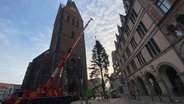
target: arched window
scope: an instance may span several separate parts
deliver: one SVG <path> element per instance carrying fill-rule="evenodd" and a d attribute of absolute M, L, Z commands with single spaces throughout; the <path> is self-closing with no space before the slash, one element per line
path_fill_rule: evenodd
<path fill-rule="evenodd" d="M 75 39 L 75 35 L 74 31 L 72 31 L 71 38 Z"/>
<path fill-rule="evenodd" d="M 181 28 L 174 25 L 170 25 L 170 27 L 169 25 L 167 29 L 175 36 L 175 37 L 179 39 L 180 38 L 184 36 L 183 32 Z"/>
<path fill-rule="evenodd" d="M 74 17 L 72 20 L 72 24 L 74 25 Z"/>
<path fill-rule="evenodd" d="M 77 20 L 77 27 L 79 27 L 79 22 Z"/>
<path fill-rule="evenodd" d="M 67 22 L 71 21 L 70 20 L 69 14 L 67 17 Z"/>

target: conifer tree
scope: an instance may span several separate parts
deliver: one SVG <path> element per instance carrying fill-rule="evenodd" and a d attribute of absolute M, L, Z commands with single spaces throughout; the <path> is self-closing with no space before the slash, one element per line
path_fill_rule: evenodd
<path fill-rule="evenodd" d="M 100 85 L 102 85 L 103 95 L 102 95 L 104 98 L 105 94 L 105 81 L 104 81 L 108 75 L 108 68 L 109 64 L 108 55 L 107 55 L 105 50 L 104 48 L 98 40 L 96 40 L 96 43 L 93 49 L 92 50 L 92 56 L 91 67 L 89 69 L 91 70 L 90 77 L 91 79 L 100 75 L 102 84 Z"/>

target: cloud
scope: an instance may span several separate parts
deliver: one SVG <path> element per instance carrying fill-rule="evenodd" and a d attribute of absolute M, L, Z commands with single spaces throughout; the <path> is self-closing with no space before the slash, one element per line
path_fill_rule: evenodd
<path fill-rule="evenodd" d="M 26 21 L 22 22 L 18 22 L 21 27 L 18 27 L 16 23 L 13 22 L 8 19 L 0 18 L 0 40 L 1 38 L 0 45 L 1 49 L 0 54 L 1 54 L 0 59 L 0 81 L 7 82 L 15 83 L 19 83 L 19 85 L 22 81 L 26 70 L 29 63 L 33 59 L 38 55 L 47 49 L 48 49 L 49 44 L 51 35 L 51 28 L 47 27 L 41 27 L 43 28 L 38 30 L 40 31 L 28 30 L 27 28 L 28 22 Z"/>
<path fill-rule="evenodd" d="M 10 20 L 2 18 L 0 18 L 0 39 L 1 39 L 0 43 L 5 45 L 8 46 L 12 44 L 11 37 L 15 37 L 15 35 L 16 35 L 20 32 L 16 29 L 14 28 L 16 27 L 14 27 L 12 22 Z"/>
<path fill-rule="evenodd" d="M 0 64 L 8 66 L 8 68 L 4 68 L 0 67 L 0 79 L 9 82 L 9 81 L 14 82 L 14 81 L 20 83 L 24 75 L 24 73 L 29 62 L 41 53 L 49 48 L 49 46 L 51 39 L 52 29 L 43 23 L 49 22 L 48 18 L 54 15 L 50 14 L 46 19 L 48 19 L 40 24 L 40 21 L 33 22 L 33 20 L 27 17 L 34 15 L 35 9 L 30 8 L 28 6 L 27 10 L 33 10 L 33 14 L 29 15 L 22 15 L 22 19 L 18 18 L 16 13 L 12 13 L 13 18 L 9 17 L 10 18 L 3 18 L 11 15 L 0 16 L 0 46 L 2 49 L 0 52 L 1 56 Z M 90 62 L 91 58 L 92 50 L 95 44 L 95 36 L 99 40 L 106 50 L 108 55 L 111 56 L 111 52 L 115 49 L 114 47 L 115 33 L 117 33 L 117 26 L 120 22 L 119 17 L 119 13 L 124 13 L 122 0 L 81 0 L 75 1 L 75 2 L 84 21 L 84 24 L 91 18 L 95 19 L 89 25 L 85 32 L 86 51 L 87 59 L 88 66 L 90 66 Z M 52 3 L 53 7 L 48 8 L 51 10 L 59 8 L 54 5 L 58 3 L 51 0 L 48 3 Z M 4 10 L 8 11 L 12 9 L 12 6 L 8 5 Z M 24 12 L 20 11 L 19 10 L 18 15 Z M 16 73 L 21 73 L 21 75 L 13 73 L 16 71 Z M 42 17 L 43 11 L 42 13 L 38 12 Z M 16 6 L 15 10 L 20 8 Z M 26 2 L 28 0 L 21 0 Z M 66 3 L 67 0 L 62 1 Z M 49 11 L 44 9 L 47 13 Z M 4 78 L 1 76 L 6 75 Z M 8 77 L 12 78 L 8 80 Z M 8 13 L 4 11 L 3 13 Z M 1 70 L 6 70 L 2 72 Z M 111 57 L 108 58 L 111 60 Z M 20 9 L 21 10 L 21 6 Z"/>
<path fill-rule="evenodd" d="M 87 4 L 86 2 L 86 7 L 82 8 L 83 7 L 79 8 L 81 10 L 79 10 L 85 22 L 87 22 L 89 18 L 93 18 L 95 20 L 91 22 L 85 32 L 86 48 L 87 46 L 86 52 L 87 50 L 87 58 L 88 62 L 87 63 L 89 67 L 90 65 L 91 56 L 92 52 L 91 51 L 95 44 L 95 38 L 94 38 L 96 35 L 96 39 L 99 40 L 104 47 L 108 55 L 110 56 L 109 59 L 111 66 L 110 68 L 112 73 L 111 52 L 111 51 L 115 50 L 114 42 L 115 38 L 115 33 L 117 33 L 117 24 L 120 24 L 120 20 L 119 13 L 124 13 L 122 0 L 90 0 Z"/>
<path fill-rule="evenodd" d="M 41 52 L 42 51 L 44 51 L 49 48 L 49 44 L 51 43 L 49 43 L 51 40 L 52 29 L 50 28 L 46 28 L 42 31 L 40 31 L 35 33 L 35 32 L 30 34 L 33 34 L 31 35 L 32 37 L 31 36 L 30 41 L 34 44 L 32 45 L 36 47 L 35 48 Z M 37 35 L 32 35 L 35 34 Z"/>

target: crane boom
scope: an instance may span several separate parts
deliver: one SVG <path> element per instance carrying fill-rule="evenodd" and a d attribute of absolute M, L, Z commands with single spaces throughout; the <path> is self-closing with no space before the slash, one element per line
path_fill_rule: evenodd
<path fill-rule="evenodd" d="M 87 27 L 90 22 L 90 21 L 94 20 L 91 17 L 90 19 L 85 26 L 78 35 L 77 39 L 74 41 L 71 47 L 72 48 L 69 48 L 64 56 L 59 63 L 50 77 L 45 85 L 43 86 L 38 87 L 37 90 L 20 90 L 16 91 L 12 94 L 10 98 L 6 99 L 3 100 L 3 104 L 43 104 L 47 103 L 52 104 L 52 102 L 56 104 L 58 104 L 62 102 L 64 104 L 69 104 L 73 101 L 77 100 L 75 96 L 73 95 L 64 95 L 63 91 L 59 89 L 58 90 L 59 83 L 61 79 L 63 72 L 64 67 L 63 69 L 65 63 L 69 57 L 71 53 L 77 44 L 84 32 L 84 31 Z M 60 74 L 58 78 L 58 82 L 56 84 L 55 89 L 51 89 L 51 86 L 54 81 L 54 80 L 58 74 Z"/>
<path fill-rule="evenodd" d="M 91 17 L 90 19 L 82 30 L 79 34 L 78 37 L 74 42 L 71 47 L 71 48 L 68 49 L 66 53 L 62 59 L 59 63 L 57 67 L 56 67 L 54 71 L 47 82 L 44 86 L 44 88 L 49 89 L 53 82 L 58 72 L 59 73 L 60 73 L 58 80 L 58 82 L 56 86 L 57 88 L 59 85 L 59 83 L 62 76 L 63 70 L 64 65 L 66 61 L 70 55 L 74 48 L 77 44 L 83 34 L 85 29 L 86 29 L 88 25 L 93 19 Z"/>

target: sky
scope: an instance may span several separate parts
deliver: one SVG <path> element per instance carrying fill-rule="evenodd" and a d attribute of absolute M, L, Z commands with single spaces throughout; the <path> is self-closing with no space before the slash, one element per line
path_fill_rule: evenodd
<path fill-rule="evenodd" d="M 57 12 L 60 3 L 66 5 L 67 0 L 0 0 L 0 82 L 19 84 L 21 84 L 23 80 L 28 64 L 36 57 L 49 48 L 50 43 L 53 29 L 53 26 Z M 118 34 L 117 25 L 121 25 L 120 20 L 119 14 L 125 14 L 122 0 L 73 0 L 78 8 L 79 11 L 83 19 L 85 25 L 90 18 L 94 19 L 89 25 L 85 31 L 85 42 L 86 46 L 87 64 L 89 68 L 91 58 L 92 50 L 95 44 L 95 35 L 97 40 L 99 40 L 104 47 L 106 51 L 109 56 L 110 65 L 109 69 L 112 73 L 112 69 L 111 52 L 116 49 L 114 43 L 115 37 L 115 33 Z"/>

